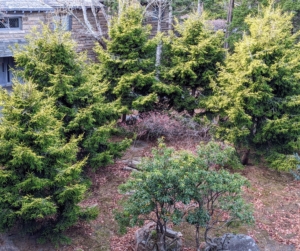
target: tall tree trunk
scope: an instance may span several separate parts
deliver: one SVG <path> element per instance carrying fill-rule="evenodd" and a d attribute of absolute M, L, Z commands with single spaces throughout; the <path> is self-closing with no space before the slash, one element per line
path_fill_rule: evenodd
<path fill-rule="evenodd" d="M 122 0 L 118 0 L 118 23 L 120 20 L 121 14 L 123 10 L 124 5 L 123 7 L 123 1 Z"/>
<path fill-rule="evenodd" d="M 234 0 L 230 0 L 229 6 L 228 8 L 227 21 L 227 25 L 225 37 L 225 41 L 224 48 L 227 49 L 229 48 L 228 40 L 229 36 L 229 27 L 232 21 L 233 15 L 234 4 Z"/>
<path fill-rule="evenodd" d="M 159 68 L 161 64 L 162 45 L 162 41 L 160 40 L 157 46 L 156 51 L 156 60 L 155 64 L 156 70 L 156 77 L 158 80 L 160 72 L 159 69 Z M 157 29 L 157 34 L 161 32 L 162 30 L 161 26 L 162 24 L 162 0 L 159 0 L 158 5 L 158 12 Z"/>
<path fill-rule="evenodd" d="M 168 24 L 168 31 L 170 35 L 170 32 L 173 28 L 173 11 L 172 0 L 170 0 L 169 3 L 169 11 L 168 15 L 169 13 Z"/>
<path fill-rule="evenodd" d="M 203 11 L 203 2 L 200 0 L 198 0 L 197 7 L 197 13 L 200 17 Z"/>

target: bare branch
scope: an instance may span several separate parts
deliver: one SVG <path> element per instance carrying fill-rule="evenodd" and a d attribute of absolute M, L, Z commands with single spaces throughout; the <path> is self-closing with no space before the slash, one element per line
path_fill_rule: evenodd
<path fill-rule="evenodd" d="M 57 0 L 57 2 L 63 5 L 67 13 L 76 19 L 76 21 L 80 24 L 85 28 L 87 33 L 91 35 L 92 37 L 98 41 L 103 48 L 106 48 L 106 46 L 103 39 L 105 35 L 103 31 L 103 27 L 107 26 L 108 24 L 106 23 L 101 25 L 98 12 L 98 8 L 100 8 L 104 17 L 107 23 L 108 20 L 108 17 L 104 7 L 103 4 L 97 1 L 93 0 L 90 5 L 91 6 L 86 6 L 86 5 L 83 0 L 82 0 L 80 5 L 83 16 L 83 20 L 80 18 L 78 14 L 73 12 L 74 6 L 70 3 L 65 2 L 67 1 L 61 0 Z M 89 19 L 87 11 L 88 8 L 91 8 L 91 13 L 92 11 L 94 22 L 95 20 L 96 28 L 95 26 L 94 28 Z"/>
<path fill-rule="evenodd" d="M 103 32 L 101 26 L 101 24 L 100 24 L 97 16 L 98 12 L 94 4 L 91 5 L 91 10 L 94 17 L 97 29 L 99 31 L 99 35 L 102 36 L 103 36 Z"/>
<path fill-rule="evenodd" d="M 99 0 L 99 6 L 104 17 L 107 23 L 107 26 L 110 26 L 110 17 L 107 13 L 105 9 L 105 7 Z"/>

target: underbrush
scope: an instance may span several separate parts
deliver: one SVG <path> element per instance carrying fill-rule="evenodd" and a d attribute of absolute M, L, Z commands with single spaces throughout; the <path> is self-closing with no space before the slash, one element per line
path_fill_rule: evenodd
<path fill-rule="evenodd" d="M 128 134 L 135 135 L 137 139 L 150 140 L 154 140 L 163 137 L 168 141 L 175 139 L 192 139 L 198 141 L 209 141 L 211 137 L 210 134 L 211 125 L 205 122 L 201 123 L 196 122 L 193 118 L 187 115 L 183 116 L 176 112 L 169 113 L 163 112 L 148 112 L 146 113 L 142 113 L 138 115 L 132 115 L 127 117 L 126 123 L 119 123 L 120 127 Z"/>

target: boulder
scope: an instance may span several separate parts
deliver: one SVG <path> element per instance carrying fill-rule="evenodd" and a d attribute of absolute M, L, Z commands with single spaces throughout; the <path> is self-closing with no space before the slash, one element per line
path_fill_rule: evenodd
<path fill-rule="evenodd" d="M 155 247 L 156 237 L 156 225 L 154 222 L 150 222 L 135 232 L 135 251 L 158 251 L 157 247 Z M 167 228 L 166 233 L 167 250 L 170 251 L 180 251 L 182 248 L 182 234 L 179 232 L 177 232 Z"/>
<path fill-rule="evenodd" d="M 129 172 L 134 171 L 139 171 L 136 169 L 128 166 L 124 166 L 123 169 L 123 170 L 127 171 L 131 171 Z"/>
<path fill-rule="evenodd" d="M 132 115 L 126 115 L 126 120 L 125 120 L 127 125 L 132 125 L 136 124 L 137 120 L 139 119 L 139 115 L 135 115 L 131 114 Z"/>
<path fill-rule="evenodd" d="M 139 159 L 136 158 L 134 159 L 127 160 L 127 165 L 132 168 L 138 169 L 138 167 L 141 163 L 141 158 Z"/>
<path fill-rule="evenodd" d="M 141 158 L 130 158 L 128 159 L 124 159 L 120 162 L 126 165 L 125 166 L 123 169 L 128 171 L 139 170 L 139 166 L 141 163 Z"/>
<path fill-rule="evenodd" d="M 229 233 L 228 233 L 219 238 L 216 238 L 212 239 L 212 243 L 216 246 L 213 248 L 208 247 L 204 250 L 209 251 L 259 251 L 259 249 L 253 238 L 247 235 L 241 234 L 237 234 L 237 235 Z"/>
<path fill-rule="evenodd" d="M 8 235 L 4 234 L 0 234 L 0 251 L 20 251 L 18 247 L 16 247 L 14 243 L 10 237 Z"/>

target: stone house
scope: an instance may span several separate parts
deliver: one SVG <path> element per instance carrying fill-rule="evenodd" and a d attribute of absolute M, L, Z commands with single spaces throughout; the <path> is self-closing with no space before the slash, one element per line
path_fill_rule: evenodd
<path fill-rule="evenodd" d="M 25 44 L 26 42 L 25 37 L 33 27 L 41 27 L 41 23 L 53 25 L 58 21 L 63 27 L 63 29 L 68 30 L 72 32 L 72 38 L 78 43 L 78 51 L 87 50 L 90 57 L 94 56 L 93 55 L 92 47 L 95 45 L 95 40 L 92 35 L 88 33 L 82 24 L 83 16 L 81 9 L 79 5 L 73 4 L 72 8 L 78 18 L 76 19 L 67 13 L 64 6 L 57 1 L 53 0 L 0 0 L 0 86 L 5 87 L 11 86 L 13 77 L 10 69 L 14 68 L 15 64 L 13 58 L 13 53 L 11 49 L 15 44 Z M 86 11 L 88 16 L 92 16 L 90 8 Z M 76 3 L 75 0 L 70 2 Z M 93 22 L 92 25 L 96 25 Z M 105 26 L 104 29 L 108 29 Z"/>
<path fill-rule="evenodd" d="M 46 13 L 53 11 L 51 7 L 36 0 L 32 0 L 28 1 L 24 0 L 0 0 L 0 86 L 11 86 L 12 74 L 10 68 L 14 68 L 14 63 L 12 51 L 11 52 L 10 47 L 16 43 L 21 44 L 25 43 L 24 37 L 30 30 L 34 25 L 39 24 L 39 21 L 45 21 L 46 17 Z"/>
<path fill-rule="evenodd" d="M 87 51 L 88 57 L 94 59 L 95 55 L 92 49 L 97 39 L 93 31 L 97 30 L 97 26 L 95 16 L 100 24 L 103 34 L 107 33 L 107 21 L 100 7 L 96 6 L 93 13 L 91 6 L 91 0 L 0 0 L 0 86 L 5 87 L 10 87 L 12 83 L 12 73 L 10 69 L 15 67 L 13 57 L 13 53 L 10 48 L 16 44 L 26 44 L 25 37 L 34 26 L 41 27 L 41 23 L 53 25 L 58 21 L 65 30 L 71 31 L 72 37 L 77 43 L 77 51 Z M 157 20 L 151 16 L 146 22 L 151 24 L 153 28 L 153 35 L 156 31 Z M 162 31 L 167 29 L 167 22 L 162 22 Z M 89 30 L 86 25 L 86 19 L 93 29 Z M 166 20 L 168 16 L 166 11 L 164 14 Z"/>

